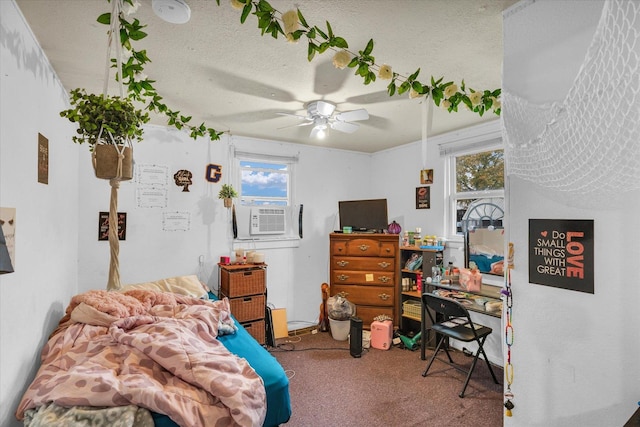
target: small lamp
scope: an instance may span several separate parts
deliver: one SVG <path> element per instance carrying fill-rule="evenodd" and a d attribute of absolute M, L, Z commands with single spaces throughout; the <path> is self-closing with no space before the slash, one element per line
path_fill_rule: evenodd
<path fill-rule="evenodd" d="M 14 270 L 8 250 L 2 227 L 0 227 L 0 274 L 10 273 L 14 272 Z"/>

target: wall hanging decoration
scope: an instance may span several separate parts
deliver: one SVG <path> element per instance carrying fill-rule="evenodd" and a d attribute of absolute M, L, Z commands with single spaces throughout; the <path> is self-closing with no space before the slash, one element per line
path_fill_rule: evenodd
<path fill-rule="evenodd" d="M 587 220 L 529 219 L 529 282 L 533 283 L 594 294 L 594 220 Z"/>
<path fill-rule="evenodd" d="M 416 209 L 430 209 L 430 187 L 425 186 L 423 187 L 416 187 Z"/>
<path fill-rule="evenodd" d="M 48 138 L 39 133 L 38 134 L 38 182 L 44 184 L 48 184 L 49 157 L 49 149 Z"/>
<path fill-rule="evenodd" d="M 0 207 L 0 274 L 10 273 L 14 272 L 15 266 L 15 241 L 16 219 L 16 209 L 12 208 Z"/>
<path fill-rule="evenodd" d="M 222 167 L 221 165 L 213 164 L 209 164 L 206 168 L 205 178 L 208 182 L 215 183 L 219 182 L 222 177 Z"/>
<path fill-rule="evenodd" d="M 174 179 L 176 186 L 183 187 L 182 192 L 189 192 L 189 186 L 193 184 L 192 178 L 193 176 L 192 172 L 185 170 L 178 170 L 174 175 Z"/>
<path fill-rule="evenodd" d="M 190 231 L 190 212 L 163 212 L 163 231 Z"/>
<path fill-rule="evenodd" d="M 433 169 L 424 169 L 420 171 L 420 183 L 423 184 L 432 184 L 433 182 Z"/>
<path fill-rule="evenodd" d="M 99 212 L 98 241 L 107 241 L 109 238 L 109 230 L 110 226 L 109 219 L 109 212 Z M 127 214 L 124 212 L 118 212 L 117 215 L 118 219 L 117 226 L 117 234 L 119 240 L 126 240 L 126 224 Z"/>
<path fill-rule="evenodd" d="M 640 114 L 640 88 L 638 76 L 640 52 L 640 33 L 639 29 L 640 1 L 611 0 L 604 3 L 602 14 L 585 58 L 564 99 L 542 104 L 518 96 L 515 89 L 505 87 L 504 99 L 505 107 L 504 126 L 505 156 L 505 176 L 517 177 L 536 185 L 540 192 L 564 204 L 591 210 L 627 206 L 629 194 L 640 188 L 640 127 L 637 119 Z"/>

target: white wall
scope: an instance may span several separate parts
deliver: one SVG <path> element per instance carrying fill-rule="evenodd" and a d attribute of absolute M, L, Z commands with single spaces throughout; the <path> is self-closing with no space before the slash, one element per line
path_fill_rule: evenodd
<path fill-rule="evenodd" d="M 0 423 L 3 427 L 20 425 L 13 414 L 19 400 L 38 368 L 40 351 L 61 317 L 72 295 L 91 289 L 105 289 L 109 264 L 108 242 L 97 241 L 98 211 L 108 211 L 110 191 L 108 182 L 94 178 L 88 148 L 71 143 L 75 128 L 59 116 L 58 112 L 68 107 L 66 94 L 15 4 L 8 1 L 0 1 L 0 206 L 17 208 L 16 273 L 0 275 Z M 217 271 L 214 265 L 219 256 L 228 254 L 231 248 L 229 214 L 217 197 L 220 184 L 209 184 L 204 181 L 204 166 L 209 163 L 222 164 L 224 173 L 229 171 L 228 139 L 218 142 L 194 141 L 182 134 L 159 127 L 148 127 L 145 142 L 135 145 L 136 162 L 169 165 L 171 175 L 178 169 L 189 169 L 195 174 L 190 193 L 184 193 L 171 182 L 168 209 L 191 212 L 191 230 L 187 232 L 163 232 L 161 228 L 161 210 L 136 208 L 134 182 L 122 183 L 119 193 L 119 210 L 128 213 L 127 238 L 120 246 L 120 269 L 123 282 L 136 282 L 183 274 L 197 274 L 212 287 L 217 287 Z M 365 154 L 235 137 L 233 143 L 241 149 L 300 156 L 296 191 L 298 203 L 304 204 L 304 237 L 297 248 L 264 250 L 268 261 L 269 303 L 287 308 L 288 319 L 300 323 L 317 322 L 321 297 L 320 285 L 328 280 L 328 233 L 336 228 L 337 200 L 369 197 L 371 185 L 369 178 L 371 157 Z M 38 131 L 49 138 L 49 185 L 37 183 Z M 204 266 L 199 266 L 199 255 L 204 255 Z"/>
<path fill-rule="evenodd" d="M 71 143 L 73 128 L 59 119 L 58 112 L 65 108 L 67 97 L 14 3 L 0 0 L 0 206 L 16 208 L 15 273 L 0 275 L 0 422 L 1 426 L 18 425 L 13 413 L 24 391 L 34 376 L 39 364 L 39 353 L 47 338 L 62 316 L 71 296 L 77 292 L 78 221 L 78 148 Z M 38 132 L 49 139 L 49 185 L 37 183 Z"/>
<path fill-rule="evenodd" d="M 388 207 L 389 221 L 396 220 L 404 230 L 411 231 L 420 226 L 423 235 L 435 235 L 449 238 L 445 252 L 445 260 L 460 266 L 464 265 L 463 240 L 461 236 L 456 238 L 448 235 L 444 221 L 447 201 L 445 197 L 445 158 L 439 155 L 439 144 L 449 144 L 474 138 L 484 138 L 493 139 L 496 133 L 500 134 L 501 125 L 498 119 L 474 127 L 427 138 L 425 155 L 423 152 L 423 142 L 419 141 L 379 152 L 373 156 L 372 169 L 373 191 L 388 199 Z M 492 328 L 494 332 L 488 337 L 485 347 L 489 360 L 499 366 L 503 365 L 502 348 L 502 319 L 478 313 L 472 313 L 473 320 Z M 420 181 L 420 169 L 434 169 L 433 184 L 429 185 L 431 193 L 431 209 L 415 209 L 415 195 L 416 187 L 424 186 Z M 454 346 L 461 348 L 463 343 L 455 343 Z M 473 346 L 464 344 L 468 348 L 474 350 Z M 500 279 L 496 285 L 501 286 Z"/>
<path fill-rule="evenodd" d="M 231 214 L 217 197 L 221 184 L 231 181 L 230 146 L 234 145 L 239 150 L 285 156 L 297 156 L 295 191 L 298 204 L 304 204 L 304 236 L 297 248 L 280 248 L 260 249 L 266 255 L 268 302 L 279 308 L 287 308 L 287 320 L 316 324 L 321 300 L 320 285 L 328 280 L 328 235 L 333 229 L 339 199 L 357 198 L 369 191 L 370 156 L 365 154 L 247 138 L 224 136 L 221 141 L 193 140 L 183 133 L 162 127 L 147 127 L 144 140 L 134 146 L 135 161 L 139 164 L 166 165 L 169 171 L 168 203 L 166 208 L 146 208 L 137 206 L 135 180 L 121 183 L 118 193 L 118 211 L 127 213 L 127 239 L 120 242 L 119 264 L 122 285 L 187 274 L 196 274 L 214 290 L 219 287 L 217 261 L 232 251 Z M 82 154 L 79 175 L 79 195 L 82 201 L 79 207 L 79 290 L 106 289 L 109 267 L 109 242 L 97 240 L 98 212 L 109 210 L 110 190 L 109 181 L 94 178 L 88 151 Z M 189 212 L 191 217 L 189 231 L 162 231 L 163 212 Z M 186 193 L 174 183 L 173 174 L 182 168 L 193 173 L 193 183 Z M 205 181 L 205 167 L 211 163 L 221 165 L 223 174 L 219 183 Z M 244 249 L 252 249 L 252 244 L 243 244 Z M 205 263 L 199 266 L 200 255 Z"/>
<path fill-rule="evenodd" d="M 513 314 L 514 344 L 512 349 L 514 408 L 512 418 L 505 418 L 505 426 L 622 426 L 637 408 L 640 397 L 640 366 L 637 361 L 640 353 L 640 341 L 638 337 L 640 288 L 637 284 L 637 263 L 640 258 L 640 230 L 637 225 L 637 213 L 640 209 L 640 191 L 629 192 L 625 209 L 611 209 L 607 206 L 595 206 L 591 209 L 577 209 L 551 199 L 545 192 L 518 178 L 508 176 L 509 226 L 510 239 L 515 245 L 515 268 L 512 279 L 514 294 Z M 505 48 L 504 69 L 504 88 L 535 102 L 561 100 L 566 94 L 579 68 L 592 37 L 602 9 L 602 2 L 541 1 L 522 3 L 514 7 L 515 12 L 504 17 Z M 595 231 L 595 294 L 589 294 L 528 283 L 528 222 L 529 218 L 570 219 L 593 219 Z"/>

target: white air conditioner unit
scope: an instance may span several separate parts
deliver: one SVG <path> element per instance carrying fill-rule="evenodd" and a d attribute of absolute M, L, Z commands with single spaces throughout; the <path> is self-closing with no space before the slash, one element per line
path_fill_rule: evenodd
<path fill-rule="evenodd" d="M 252 208 L 250 218 L 250 235 L 273 234 L 285 234 L 285 208 Z"/>

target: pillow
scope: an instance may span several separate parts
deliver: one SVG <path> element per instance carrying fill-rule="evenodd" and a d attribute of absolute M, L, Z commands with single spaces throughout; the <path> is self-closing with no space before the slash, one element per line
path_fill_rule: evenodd
<path fill-rule="evenodd" d="M 156 281 L 125 285 L 119 290 L 123 292 L 134 289 L 142 289 L 159 291 L 164 292 L 170 292 L 176 294 L 189 296 L 197 298 L 203 298 L 208 294 L 208 290 L 200 281 L 196 275 L 190 275 L 188 276 L 179 276 L 170 278 L 162 279 Z"/>

